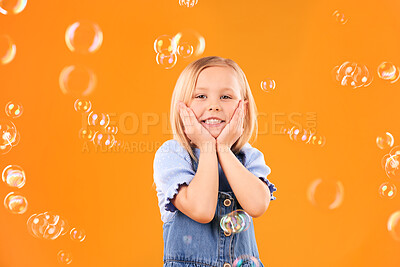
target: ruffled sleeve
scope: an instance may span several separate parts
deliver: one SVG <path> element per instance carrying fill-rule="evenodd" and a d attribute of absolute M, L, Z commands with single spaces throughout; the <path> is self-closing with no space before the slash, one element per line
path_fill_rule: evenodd
<path fill-rule="evenodd" d="M 267 166 L 265 162 L 263 153 L 257 149 L 252 147 L 249 145 L 243 149 L 245 156 L 244 166 L 252 173 L 266 183 L 269 188 L 271 195 L 270 201 L 271 200 L 275 200 L 277 198 L 272 194 L 277 190 L 275 186 L 275 185 L 270 182 L 267 178 L 267 176 L 271 173 L 271 169 Z"/>
<path fill-rule="evenodd" d="M 167 211 L 173 212 L 177 210 L 175 206 L 170 202 L 178 192 L 180 186 L 184 184 L 188 185 L 194 177 L 195 173 L 192 166 L 189 154 L 176 140 L 168 140 L 158 149 L 155 155 L 153 167 L 154 171 L 154 181 L 156 185 L 156 189 L 159 202 L 159 207 L 163 218 L 166 210 Z"/>

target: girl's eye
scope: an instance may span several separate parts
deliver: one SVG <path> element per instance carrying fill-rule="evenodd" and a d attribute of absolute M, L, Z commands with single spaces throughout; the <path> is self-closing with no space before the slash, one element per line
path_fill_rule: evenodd
<path fill-rule="evenodd" d="M 199 95 L 195 97 L 198 98 L 206 95 Z M 227 97 L 229 99 L 232 97 L 225 95 L 223 97 Z M 227 98 L 225 98 L 225 99 L 226 99 Z"/>

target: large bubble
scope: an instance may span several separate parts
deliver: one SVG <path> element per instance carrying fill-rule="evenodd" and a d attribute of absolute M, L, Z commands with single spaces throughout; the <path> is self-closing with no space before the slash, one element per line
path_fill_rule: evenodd
<path fill-rule="evenodd" d="M 376 143 L 379 148 L 383 150 L 392 147 L 394 143 L 394 138 L 392 134 L 388 132 L 385 132 L 385 133 L 381 135 L 376 138 Z"/>
<path fill-rule="evenodd" d="M 14 58 L 16 54 L 16 45 L 15 45 L 13 40 L 7 35 L 3 35 L 0 35 L 0 63 L 4 65 L 10 63 Z M 0 2 L 1 4 L 1 0 Z"/>
<path fill-rule="evenodd" d="M 344 189 L 343 184 L 339 181 L 324 179 L 319 178 L 311 182 L 308 188 L 307 193 L 307 197 L 310 202 L 315 206 L 324 209 L 328 209 L 332 210 L 339 207 L 343 201 L 344 195 Z"/>
<path fill-rule="evenodd" d="M 95 74 L 91 69 L 84 67 L 80 65 L 71 65 L 65 67 L 61 72 L 59 78 L 59 83 L 61 90 L 64 94 L 69 94 L 77 97 L 86 96 L 90 94 L 95 88 L 97 84 L 97 78 Z"/>
<path fill-rule="evenodd" d="M 354 89 L 360 87 L 365 87 L 371 84 L 373 77 L 366 66 L 364 65 L 352 62 L 345 62 L 338 67 L 335 67 L 333 71 L 334 79 L 339 82 L 342 86 L 346 86 L 354 88 Z"/>
<path fill-rule="evenodd" d="M 18 14 L 24 10 L 26 6 L 27 2 L 27 0 L 1 0 L 0 3 L 0 13 L 4 14 L 5 15 L 14 15 Z"/>
<path fill-rule="evenodd" d="M 388 230 L 393 239 L 400 242 L 400 210 L 398 210 L 391 214 L 388 220 L 387 227 Z"/>
<path fill-rule="evenodd" d="M 65 35 L 65 41 L 67 46 L 69 50 L 73 52 L 77 52 L 82 54 L 93 53 L 97 51 L 101 47 L 103 39 L 103 34 L 99 26 L 95 23 L 88 21 L 78 21 L 68 26 Z"/>

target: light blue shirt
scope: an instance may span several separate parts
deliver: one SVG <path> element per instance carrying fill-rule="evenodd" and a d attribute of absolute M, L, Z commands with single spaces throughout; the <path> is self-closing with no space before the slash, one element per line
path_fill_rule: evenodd
<path fill-rule="evenodd" d="M 197 163 L 191 160 L 189 153 L 175 140 L 168 140 L 162 144 L 156 152 L 153 165 L 154 173 L 154 181 L 156 185 L 156 189 L 161 216 L 161 220 L 165 223 L 169 221 L 177 210 L 175 206 L 170 201 L 178 192 L 179 186 L 184 184 L 188 185 L 196 174 L 194 170 L 197 169 Z M 273 194 L 276 189 L 274 184 L 270 183 L 267 177 L 271 172 L 270 168 L 265 164 L 264 155 L 258 149 L 254 148 L 247 142 L 236 156 L 248 170 L 267 184 L 271 194 L 271 200 L 277 199 Z M 219 192 L 233 192 L 222 169 L 221 165 L 218 162 L 219 178 Z M 198 160 L 200 156 L 200 149 L 194 147 L 194 154 Z M 196 164 L 195 169 L 192 164 Z"/>

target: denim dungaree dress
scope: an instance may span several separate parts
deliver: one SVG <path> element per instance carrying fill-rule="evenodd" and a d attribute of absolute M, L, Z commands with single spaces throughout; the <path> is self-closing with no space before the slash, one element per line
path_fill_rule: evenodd
<path fill-rule="evenodd" d="M 221 192 L 221 177 L 220 179 L 218 197 L 218 201 L 215 214 L 213 219 L 210 223 L 204 224 L 199 223 L 193 220 L 178 210 L 177 210 L 169 221 L 163 224 L 164 254 L 164 263 L 163 267 L 228 267 L 232 266 L 235 259 L 242 255 L 253 256 L 258 260 L 258 265 L 254 265 L 251 260 L 246 260 L 239 266 L 244 267 L 257 266 L 262 267 L 264 266 L 259 259 L 259 255 L 255 237 L 254 227 L 252 217 L 250 226 L 246 231 L 235 234 L 224 233 L 220 226 L 220 219 L 225 215 L 237 209 L 242 209 L 233 192 Z M 192 160 L 193 171 L 197 171 L 197 165 L 199 164 Z M 239 152 L 238 158 L 243 164 L 243 160 Z M 219 171 L 223 171 L 219 165 Z M 231 191 L 229 184 L 225 181 Z"/>

